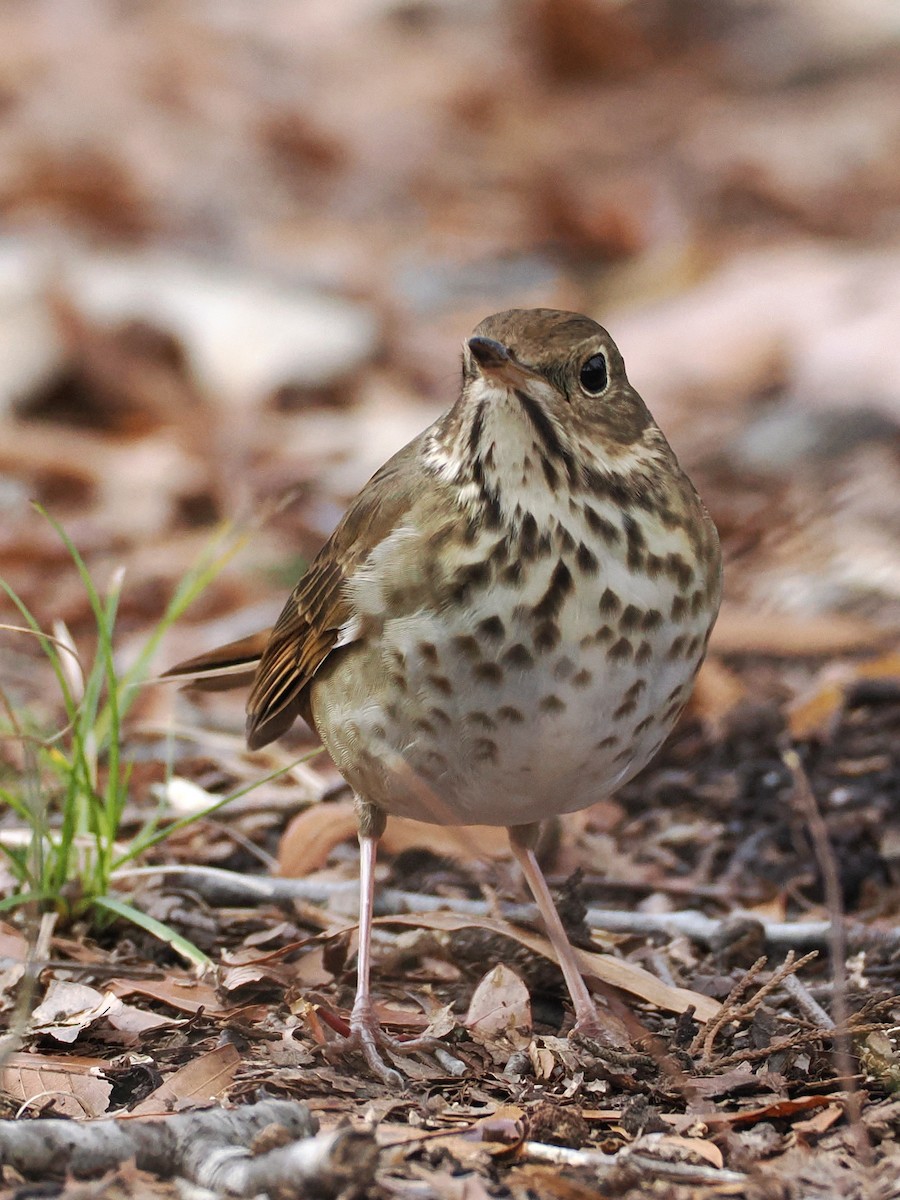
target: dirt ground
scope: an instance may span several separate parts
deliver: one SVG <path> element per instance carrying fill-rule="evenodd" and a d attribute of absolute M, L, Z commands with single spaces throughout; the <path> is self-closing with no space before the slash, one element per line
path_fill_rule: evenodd
<path fill-rule="evenodd" d="M 134 837 L 151 814 L 178 816 L 263 780 L 236 800 L 162 842 L 116 882 L 122 896 L 193 941 L 214 963 L 202 974 L 142 930 L 9 908 L 0 923 L 0 1117 L 35 1120 L 178 1115 L 199 1106 L 303 1101 L 325 1132 L 350 1123 L 349 1165 L 314 1194 L 453 1199 L 732 1196 L 760 1199 L 900 1197 L 900 756 L 900 29 L 892 0 L 367 0 L 43 3 L 0 9 L 0 574 L 48 629 L 64 629 L 89 658 L 95 627 L 81 579 L 35 498 L 68 530 L 101 588 L 124 568 L 116 653 L 122 670 L 133 663 L 181 579 L 226 522 L 239 549 L 155 654 L 155 670 L 272 622 L 295 581 L 371 471 L 454 400 L 461 339 L 490 311 L 539 305 L 587 311 L 610 329 L 641 392 L 712 511 L 726 551 L 726 599 L 692 703 L 655 762 L 621 791 L 548 828 L 540 854 L 597 996 L 629 1029 L 622 1052 L 571 1038 L 565 989 L 499 830 L 454 831 L 392 820 L 380 862 L 375 988 L 383 1021 L 403 1037 L 431 1027 L 447 1051 L 402 1059 L 408 1089 L 394 1095 L 340 1049 L 354 992 L 356 851 L 352 804 L 340 778 L 305 728 L 253 755 L 244 748 L 241 694 L 190 695 L 155 681 L 131 709 L 122 754 L 133 764 L 122 840 Z M 0 629 L 0 687 L 10 710 L 45 732 L 61 727 L 53 675 L 32 640 Z M 151 1196 L 186 1193 L 131 1162 L 88 1182 L 4 1173 L 0 1196 Z M 24 787 L 27 753 L 3 725 L 0 784 Z M 22 825 L 12 810 L 0 817 L 0 842 L 13 845 Z"/>

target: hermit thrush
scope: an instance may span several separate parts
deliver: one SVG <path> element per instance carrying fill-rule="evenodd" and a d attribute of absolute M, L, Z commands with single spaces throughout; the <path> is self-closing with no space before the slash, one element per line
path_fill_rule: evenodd
<path fill-rule="evenodd" d="M 601 1023 L 532 849 L 541 819 L 584 808 L 631 778 L 656 753 L 689 696 L 719 606 L 721 554 L 715 527 L 649 411 L 627 380 L 621 355 L 608 333 L 585 315 L 541 309 L 506 311 L 483 320 L 463 347 L 461 396 L 450 410 L 386 463 L 365 486 L 294 590 L 259 656 L 259 639 L 249 639 L 174 668 L 179 675 L 254 669 L 248 707 L 248 744 L 256 748 L 280 736 L 300 713 L 313 725 L 358 799 L 361 872 L 358 984 L 351 1020 L 353 1039 L 379 1077 L 396 1086 L 400 1077 L 382 1059 L 383 1049 L 407 1052 L 421 1043 L 396 1043 L 381 1030 L 370 1002 L 369 977 L 375 852 L 388 813 L 434 823 L 505 825 L 555 948 L 573 1002 L 576 1030 L 602 1032 Z"/>

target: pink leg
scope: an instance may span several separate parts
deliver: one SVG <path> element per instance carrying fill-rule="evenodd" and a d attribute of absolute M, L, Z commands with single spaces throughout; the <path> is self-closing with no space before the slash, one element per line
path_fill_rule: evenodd
<path fill-rule="evenodd" d="M 512 827 L 508 829 L 511 848 L 521 867 L 538 907 L 549 938 L 556 953 L 575 1011 L 575 1031 L 605 1040 L 609 1038 L 581 973 L 576 955 L 561 920 L 533 849 L 538 833 L 538 825 Z"/>
<path fill-rule="evenodd" d="M 394 1089 L 402 1089 L 404 1081 L 400 1073 L 387 1065 L 380 1051 L 381 1046 L 399 1054 L 408 1054 L 441 1046 L 437 1039 L 425 1036 L 400 1042 L 384 1032 L 375 1013 L 370 994 L 371 950 L 377 845 L 384 828 L 384 815 L 372 807 L 359 803 L 360 821 L 360 891 L 356 995 L 350 1019 L 351 1036 L 348 1048 L 357 1048 L 361 1050 L 370 1068 L 385 1084 Z"/>
<path fill-rule="evenodd" d="M 392 1088 L 402 1088 L 403 1080 L 399 1073 L 386 1064 L 377 1047 L 385 1038 L 374 1011 L 370 993 L 371 947 L 375 878 L 374 877 L 378 840 L 377 836 L 365 836 L 361 833 L 359 838 L 360 850 L 360 882 L 357 981 L 356 994 L 350 1020 L 352 1039 L 357 1042 L 373 1072 Z"/>

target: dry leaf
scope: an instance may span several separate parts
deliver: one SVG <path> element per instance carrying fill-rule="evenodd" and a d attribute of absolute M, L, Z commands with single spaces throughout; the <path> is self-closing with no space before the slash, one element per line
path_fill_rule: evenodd
<path fill-rule="evenodd" d="M 108 1065 L 103 1059 L 74 1056 L 50 1056 L 37 1054 L 17 1053 L 8 1056 L 0 1069 L 0 1089 L 21 1104 L 30 1106 L 28 1115 L 34 1116 L 34 1110 L 52 1106 L 54 1114 L 79 1119 L 103 1116 L 107 1111 L 113 1084 L 99 1077 L 99 1073 Z"/>
<path fill-rule="evenodd" d="M 169 1077 L 127 1115 L 131 1117 L 162 1115 L 185 1106 L 203 1105 L 220 1099 L 223 1092 L 232 1083 L 241 1060 L 241 1054 L 234 1045 L 227 1043 L 192 1060 Z"/>
<path fill-rule="evenodd" d="M 357 818 L 353 801 L 336 801 L 311 806 L 295 816 L 288 825 L 281 839 L 278 857 L 278 874 L 285 877 L 304 877 L 324 866 L 334 846 L 357 837 Z M 388 854 L 395 855 L 412 848 L 423 848 L 450 858 L 501 858 L 509 855 L 509 845 L 505 830 L 488 826 L 478 827 L 439 826 L 391 816 L 379 846 Z"/>
<path fill-rule="evenodd" d="M 794 740 L 804 740 L 816 737 L 827 737 L 843 711 L 847 690 L 857 683 L 869 680 L 900 680 L 900 652 L 895 651 L 854 664 L 845 663 L 829 665 L 822 673 L 812 689 L 795 700 L 787 709 L 789 730 Z"/>
<path fill-rule="evenodd" d="M 525 1044 L 529 1039 L 532 1023 L 530 998 L 528 990 L 519 976 L 503 963 L 497 963 L 479 982 L 472 996 L 464 1023 L 477 1042 L 492 1042 L 499 1037 L 515 1045 Z"/>

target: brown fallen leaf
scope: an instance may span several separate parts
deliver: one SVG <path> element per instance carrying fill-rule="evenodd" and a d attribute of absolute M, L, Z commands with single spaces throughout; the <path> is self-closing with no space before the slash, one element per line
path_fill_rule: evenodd
<path fill-rule="evenodd" d="M 482 977 L 472 996 L 464 1023 L 477 1042 L 493 1043 L 499 1039 L 514 1046 L 526 1045 L 533 1025 L 529 991 L 519 976 L 503 963 L 498 963 Z"/>
<path fill-rule="evenodd" d="M 290 821 L 281 839 L 278 856 L 278 875 L 285 877 L 303 877 L 324 866 L 334 846 L 357 837 L 357 821 L 353 802 L 348 800 L 325 803 L 308 807 Z M 508 837 L 503 829 L 490 827 L 437 826 L 399 817 L 390 817 L 380 844 L 386 853 L 395 855 L 412 848 L 425 848 L 436 854 L 452 858 L 501 858 L 509 855 Z"/>
<path fill-rule="evenodd" d="M 30 1106 L 28 1115 L 34 1116 L 34 1110 L 52 1105 L 54 1114 L 77 1119 L 99 1117 L 107 1112 L 112 1083 L 99 1077 L 99 1073 L 108 1065 L 103 1059 L 71 1055 L 55 1056 L 25 1053 L 16 1053 L 8 1056 L 0 1069 L 0 1090 L 21 1104 Z"/>
<path fill-rule="evenodd" d="M 185 1106 L 202 1105 L 218 1098 L 231 1083 L 241 1062 L 241 1054 L 234 1045 L 227 1043 L 194 1059 L 168 1077 L 163 1083 L 127 1114 L 128 1118 L 152 1115 L 166 1115 Z"/>
<path fill-rule="evenodd" d="M 172 1019 L 126 1004 L 110 990 L 103 992 L 85 985 L 68 981 L 52 980 L 43 1002 L 32 1011 L 31 1029 L 63 1043 L 72 1043 L 90 1026 L 102 1020 L 134 1039 L 142 1032 L 172 1023 Z"/>
<path fill-rule="evenodd" d="M 804 1137 L 811 1135 L 817 1135 L 825 1132 L 844 1116 L 844 1107 L 839 1104 L 832 1104 L 824 1107 L 810 1117 L 794 1122 L 792 1126 L 793 1132 Z"/>
<path fill-rule="evenodd" d="M 827 738 L 843 711 L 848 690 L 854 685 L 865 681 L 900 680 L 900 651 L 893 651 L 861 662 L 830 665 L 821 674 L 811 689 L 793 701 L 787 709 L 789 731 L 795 740 L 805 740 L 815 737 Z"/>
<path fill-rule="evenodd" d="M 698 1137 L 689 1137 L 673 1134 L 661 1134 L 654 1137 L 653 1150 L 666 1157 L 674 1156 L 676 1158 L 693 1157 L 702 1159 L 718 1169 L 723 1169 L 724 1161 L 721 1151 L 714 1143 Z"/>
<path fill-rule="evenodd" d="M 703 1120 L 706 1125 L 726 1125 L 730 1126 L 751 1125 L 763 1121 L 788 1118 L 798 1113 L 821 1108 L 834 1104 L 836 1099 L 835 1095 L 810 1095 L 787 1099 L 782 1099 L 751 1109 L 747 1109 L 729 1113 L 718 1111 L 703 1115 Z"/>
<path fill-rule="evenodd" d="M 222 1015 L 231 1010 L 223 1008 L 215 988 L 201 981 L 171 977 L 165 979 L 148 981 L 123 978 L 110 979 L 106 989 L 121 998 L 136 995 L 159 1001 L 179 1011 L 195 1015 L 201 1009 L 209 1015 Z"/>

